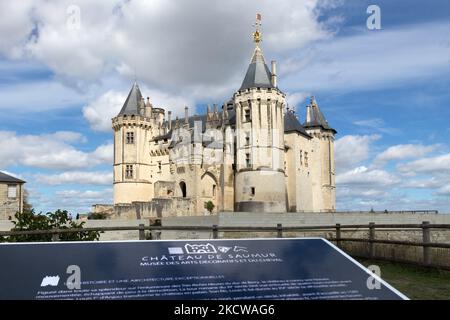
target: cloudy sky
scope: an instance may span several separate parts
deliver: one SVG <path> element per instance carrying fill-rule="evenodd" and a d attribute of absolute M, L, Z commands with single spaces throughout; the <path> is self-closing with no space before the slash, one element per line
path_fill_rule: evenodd
<path fill-rule="evenodd" d="M 434 209 L 450 213 L 450 3 L 446 0 L 368 1 L 320 0 L 239 1 L 191 0 L 127 0 L 14 1 L 0 0 L 0 169 L 26 180 L 31 202 L 40 212 L 64 208 L 74 213 L 87 212 L 93 203 L 112 203 L 112 133 L 109 122 L 122 105 L 134 79 L 138 80 L 144 95 L 150 97 L 153 103 L 181 115 L 185 104 L 202 114 L 207 103 L 223 103 L 240 86 L 252 53 L 251 31 L 256 11 L 263 16 L 263 50 L 267 61 L 278 60 L 279 87 L 288 94 L 289 103 L 303 122 L 308 96 L 315 95 L 330 124 L 336 129 L 337 210 Z M 381 30 L 367 29 L 368 8 L 373 3 L 381 8 Z"/>

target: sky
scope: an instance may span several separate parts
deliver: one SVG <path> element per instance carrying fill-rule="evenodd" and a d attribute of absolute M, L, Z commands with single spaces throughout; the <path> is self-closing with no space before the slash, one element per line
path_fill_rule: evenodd
<path fill-rule="evenodd" d="M 40 212 L 68 209 L 72 214 L 88 212 L 94 203 L 112 203 L 112 138 L 111 120 L 119 111 L 134 80 L 138 81 L 143 95 L 150 98 L 153 104 L 182 116 L 186 105 L 197 114 L 205 113 L 205 105 L 227 101 L 240 86 L 253 51 L 251 36 L 256 12 L 262 15 L 262 47 L 266 61 L 277 60 L 278 85 L 287 95 L 289 105 L 303 123 L 309 96 L 314 95 L 330 125 L 338 131 L 335 144 L 337 195 L 337 210 L 436 210 L 450 214 L 450 2 L 443 0 L 424 1 L 418 0 L 391 1 L 297 0 L 258 1 L 174 0 L 82 0 L 58 1 L 28 0 L 14 1 L 0 0 L 0 170 L 25 180 L 31 204 Z M 380 29 L 367 28 L 374 17 L 369 5 L 378 5 Z"/>

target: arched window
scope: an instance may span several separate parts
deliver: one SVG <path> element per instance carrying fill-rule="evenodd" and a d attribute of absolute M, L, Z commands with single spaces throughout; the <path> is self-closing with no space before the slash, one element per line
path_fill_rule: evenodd
<path fill-rule="evenodd" d="M 186 185 L 184 181 L 181 181 L 179 185 L 181 190 L 182 196 L 184 198 L 186 198 Z"/>

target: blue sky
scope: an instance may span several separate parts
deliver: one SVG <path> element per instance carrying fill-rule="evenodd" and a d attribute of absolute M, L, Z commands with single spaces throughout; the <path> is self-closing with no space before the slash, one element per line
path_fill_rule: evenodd
<path fill-rule="evenodd" d="M 224 103 L 240 85 L 252 52 L 251 27 L 256 12 L 262 12 L 263 50 L 267 61 L 278 60 L 279 87 L 287 93 L 289 103 L 303 122 L 308 97 L 314 94 L 330 124 L 336 129 L 337 201 L 338 210 L 394 210 L 435 209 L 450 213 L 450 90 L 450 3 L 446 1 L 359 1 L 321 0 L 249 1 L 244 4 L 236 0 L 224 2 L 195 0 L 184 3 L 180 1 L 63 1 L 53 2 L 28 0 L 19 2 L 0 2 L 0 149 L 0 169 L 26 180 L 31 202 L 40 212 L 64 208 L 74 213 L 87 212 L 93 203 L 112 203 L 112 136 L 109 120 L 118 112 L 136 76 L 145 96 L 150 96 L 153 103 L 182 115 L 185 104 L 201 114 L 206 103 Z M 381 30 L 370 30 L 366 28 L 367 6 L 377 4 L 381 11 Z M 71 5 L 80 13 L 79 20 Z"/>

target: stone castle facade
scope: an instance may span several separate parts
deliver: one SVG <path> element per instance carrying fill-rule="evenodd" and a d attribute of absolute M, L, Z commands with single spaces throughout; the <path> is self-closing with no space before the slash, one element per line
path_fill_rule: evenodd
<path fill-rule="evenodd" d="M 256 46 L 249 66 L 241 86 L 221 108 L 216 105 L 207 107 L 206 114 L 190 116 L 186 106 L 184 118 L 172 119 L 171 112 L 153 105 L 148 98 L 144 99 L 137 83 L 134 83 L 120 112 L 112 121 L 114 133 L 114 211 L 116 216 L 138 218 L 205 214 L 205 203 L 211 201 L 214 205 L 214 211 L 279 212 L 307 211 L 312 212 L 331 212 L 335 210 L 335 179 L 334 140 L 336 132 L 329 125 L 313 96 L 306 110 L 306 118 L 302 125 L 294 112 L 288 108 L 285 94 L 277 85 L 276 63 L 272 61 L 270 71 L 266 64 L 260 46 L 260 34 L 258 28 L 254 34 Z"/>

